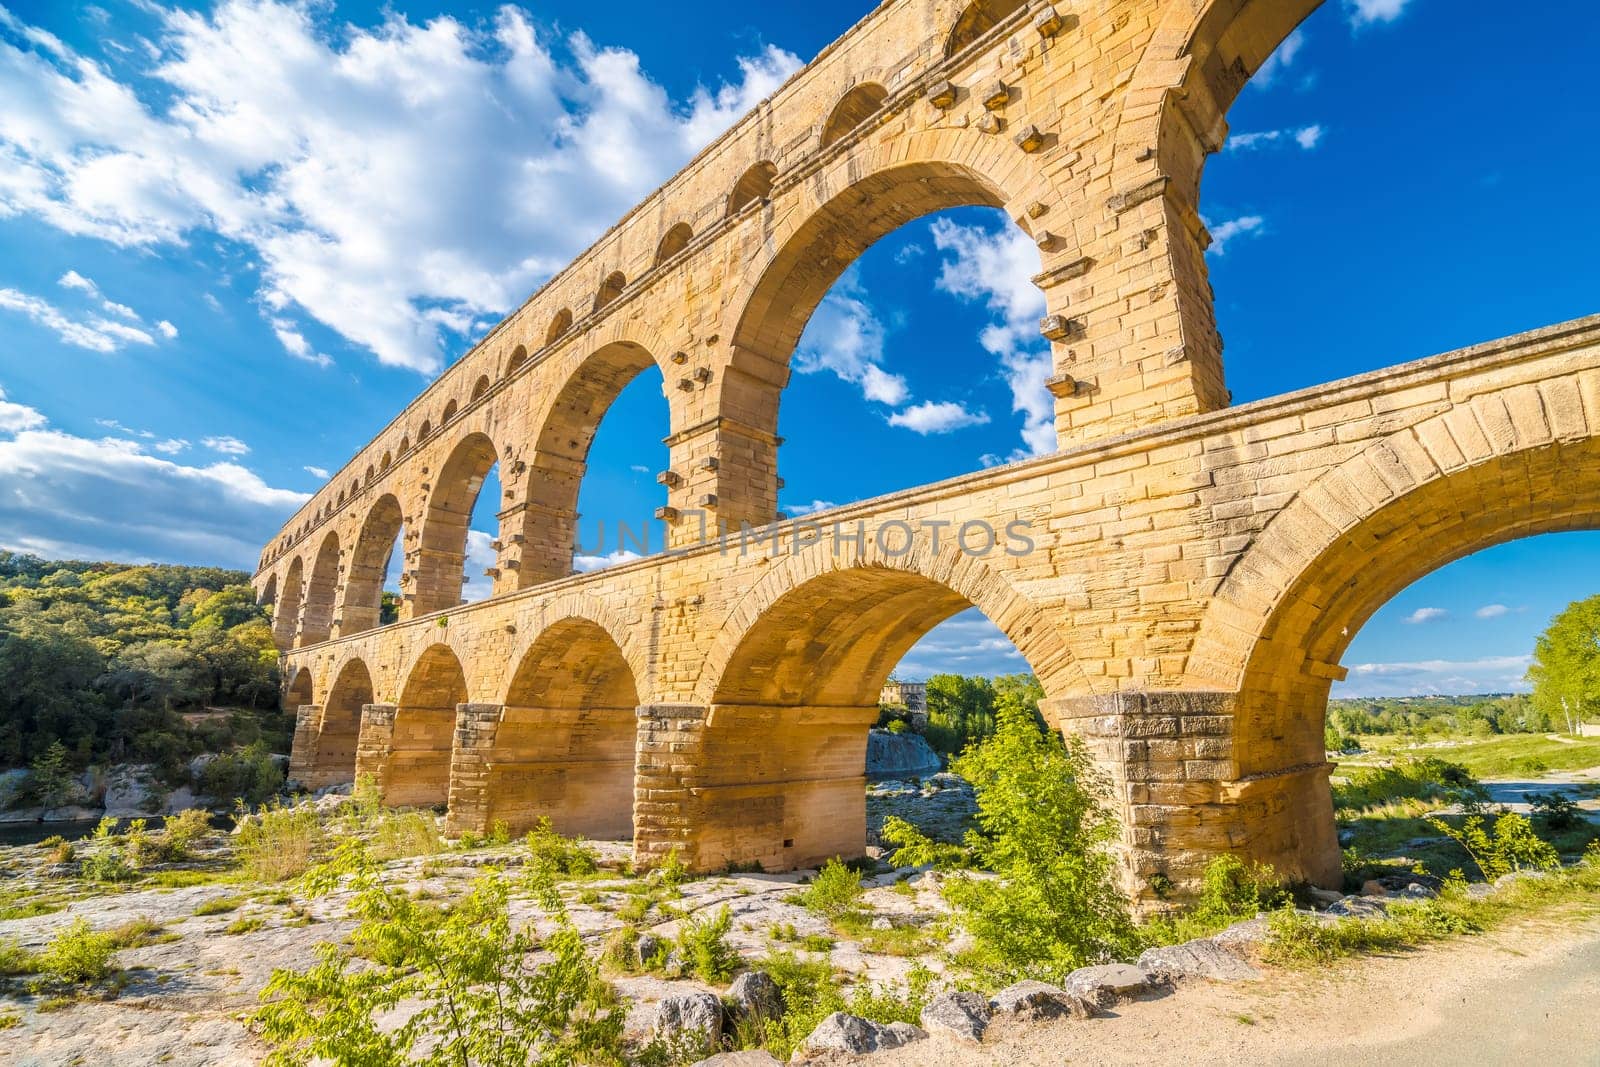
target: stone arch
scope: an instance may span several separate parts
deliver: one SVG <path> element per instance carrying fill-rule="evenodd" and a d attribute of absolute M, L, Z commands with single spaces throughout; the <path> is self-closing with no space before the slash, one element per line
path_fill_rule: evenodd
<path fill-rule="evenodd" d="M 518 344 L 512 353 L 506 367 L 505 376 L 509 377 L 513 375 L 527 363 L 529 358 L 526 347 Z"/>
<path fill-rule="evenodd" d="M 621 271 L 613 271 L 605 277 L 599 287 L 593 305 L 593 311 L 599 311 L 620 297 L 627 284 L 627 280 Z"/>
<path fill-rule="evenodd" d="M 302 557 L 296 555 L 286 570 L 282 593 L 273 615 L 273 630 L 274 640 L 279 650 L 286 650 L 294 646 L 298 628 L 304 581 Z"/>
<path fill-rule="evenodd" d="M 389 451 L 385 451 L 382 455 L 379 466 L 380 473 L 387 471 L 392 464 L 392 456 Z M 406 443 L 402 441 L 402 452 Z"/>
<path fill-rule="evenodd" d="M 446 403 L 441 418 L 441 425 L 447 424 L 455 418 L 458 412 L 458 405 L 456 400 L 453 398 Z"/>
<path fill-rule="evenodd" d="M 302 787 L 311 790 L 355 781 L 357 745 L 364 708 L 375 700 L 372 678 L 365 661 L 352 657 L 341 665 L 324 701 L 305 767 L 296 773 Z"/>
<path fill-rule="evenodd" d="M 306 584 L 296 648 L 320 643 L 329 639 L 333 623 L 340 576 L 340 547 L 337 532 L 329 531 L 324 537 L 316 553 L 313 566 Z"/>
<path fill-rule="evenodd" d="M 777 175 L 776 165 L 769 161 L 761 161 L 749 167 L 738 180 L 729 195 L 725 214 L 729 217 L 735 216 L 752 204 L 769 198 Z"/>
<path fill-rule="evenodd" d="M 420 529 L 418 560 L 413 591 L 413 615 L 425 614 L 461 604 L 468 529 L 473 509 L 486 476 L 498 460 L 494 443 L 483 433 L 471 433 L 459 441 L 437 474 L 425 510 Z"/>
<path fill-rule="evenodd" d="M 450 645 L 438 643 L 427 646 L 411 663 L 395 705 L 374 707 L 363 722 L 358 774 L 371 775 L 384 802 L 396 806 L 428 807 L 445 804 L 449 796 L 452 744 L 458 708 L 469 700 L 468 684 L 461 663 Z"/>
<path fill-rule="evenodd" d="M 1222 579 L 1200 623 L 1189 674 L 1232 695 L 1233 762 L 1239 780 L 1277 782 L 1277 809 L 1286 813 L 1251 850 L 1299 858 L 1304 870 L 1293 873 L 1326 883 L 1337 875 L 1339 863 L 1323 748 L 1324 718 L 1331 683 L 1345 673 L 1337 663 L 1366 620 L 1405 587 L 1450 562 L 1497 544 L 1543 533 L 1600 527 L 1600 439 L 1585 439 L 1583 408 L 1573 382 L 1516 386 L 1517 399 L 1488 395 L 1374 443 L 1321 476 L 1269 522 Z M 1512 419 L 1507 408 L 1532 417 Z"/>
<path fill-rule="evenodd" d="M 403 436 L 398 448 L 398 452 L 401 456 L 405 454 L 411 449 L 411 444 L 409 436 Z"/>
<path fill-rule="evenodd" d="M 658 266 L 670 260 L 686 249 L 693 236 L 692 228 L 686 223 L 680 222 L 669 228 L 660 241 L 652 264 Z"/>
<path fill-rule="evenodd" d="M 418 439 L 419 443 L 427 438 L 433 430 L 429 419 L 424 419 L 419 428 L 418 435 Z"/>
<path fill-rule="evenodd" d="M 300 706 L 313 704 L 314 698 L 314 684 L 310 668 L 300 667 L 292 673 L 292 679 L 285 687 L 283 703 L 283 711 L 294 713 Z"/>
<path fill-rule="evenodd" d="M 343 598 L 339 612 L 341 637 L 354 635 L 377 627 L 380 623 L 383 583 L 391 561 L 391 553 L 403 527 L 403 513 L 398 499 L 392 494 L 385 494 L 372 505 L 353 546 L 343 589 Z"/>
<path fill-rule="evenodd" d="M 489 390 L 491 383 L 488 375 L 480 375 L 473 387 L 470 396 L 470 400 L 475 402 L 483 397 Z"/>
<path fill-rule="evenodd" d="M 517 580 L 519 588 L 571 574 L 576 533 L 577 500 L 591 445 L 602 419 L 619 394 L 637 375 L 655 365 L 651 352 L 641 344 L 627 339 L 605 343 L 574 366 L 548 405 L 521 483 L 526 504 L 516 514 L 523 540 Z"/>
<path fill-rule="evenodd" d="M 547 346 L 554 343 L 569 331 L 573 322 L 573 314 L 569 308 L 562 308 L 554 316 L 546 334 L 545 341 Z"/>
<path fill-rule="evenodd" d="M 531 828 L 541 818 L 549 818 L 559 833 L 603 839 L 632 838 L 636 706 L 641 702 L 635 675 L 620 647 L 606 628 L 585 617 L 570 615 L 543 626 L 517 659 L 498 717 L 475 737 L 471 750 L 458 750 L 449 805 L 453 827 L 485 829 L 503 821 L 515 834 Z"/>
<path fill-rule="evenodd" d="M 277 585 L 277 574 L 270 574 L 259 594 L 257 600 L 258 605 L 271 609 L 275 607 L 278 592 Z M 262 564 L 257 564 L 259 569 Z"/>
<path fill-rule="evenodd" d="M 828 147 L 865 122 L 881 109 L 888 96 L 887 90 L 881 85 L 869 82 L 855 86 L 839 100 L 823 125 L 820 142 L 822 148 Z"/>
<path fill-rule="evenodd" d="M 699 801 L 698 818 L 708 827 L 695 838 L 692 864 L 709 870 L 731 862 L 760 862 L 767 870 L 809 866 L 835 855 L 860 856 L 865 846 L 864 774 L 868 730 L 878 717 L 878 693 L 897 661 L 935 625 L 969 606 L 978 606 L 1018 645 L 1050 697 L 1083 685 L 1082 675 L 1055 626 L 989 565 L 947 547 L 936 554 L 926 545 L 896 557 L 876 547 L 836 556 L 827 542 L 781 562 L 737 603 L 711 650 L 698 689 L 708 705 L 699 776 L 687 783 Z"/>
<path fill-rule="evenodd" d="M 950 57 L 963 50 L 1000 24 L 1013 16 L 1025 6 L 1025 0 L 976 0 L 963 9 L 952 26 L 944 45 L 944 56 Z"/>

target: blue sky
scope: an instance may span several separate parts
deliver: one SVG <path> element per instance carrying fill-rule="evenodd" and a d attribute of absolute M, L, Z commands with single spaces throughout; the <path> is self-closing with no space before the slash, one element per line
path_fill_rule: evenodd
<path fill-rule="evenodd" d="M 95 5 L 13 4 L 0 11 L 0 438 L 0 545 L 57 556 L 221 563 L 247 568 L 286 514 L 471 342 L 697 149 L 867 11 L 867 3 L 697 4 L 693 21 L 672 5 L 545 3 L 526 8 L 427 0 L 379 5 L 234 0 L 191 8 L 143 0 Z M 1208 166 L 1201 207 L 1217 240 L 1209 256 L 1231 389 L 1243 402 L 1595 311 L 1593 184 L 1600 155 L 1590 84 L 1600 12 L 1577 2 L 1542 4 L 1539 18 L 1511 18 L 1482 0 L 1330 0 L 1284 46 L 1230 112 L 1231 142 Z M 874 246 L 836 287 L 808 329 L 782 409 L 784 504 L 793 514 L 938 479 L 1051 447 L 1029 246 L 995 211 L 966 209 L 916 221 Z M 1501 546 L 1440 571 L 1402 593 L 1364 628 L 1346 656 L 1345 695 L 1513 689 L 1536 631 L 1567 601 L 1595 592 L 1600 535 L 1571 534 Z M 587 519 L 643 520 L 659 502 L 666 406 L 653 370 L 630 385 L 600 429 L 579 507 Z M 935 631 L 901 665 L 902 676 L 1026 669 L 984 618 L 968 612 Z"/>

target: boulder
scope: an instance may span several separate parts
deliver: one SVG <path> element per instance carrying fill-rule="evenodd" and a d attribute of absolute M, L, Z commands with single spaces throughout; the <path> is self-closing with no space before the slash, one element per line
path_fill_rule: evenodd
<path fill-rule="evenodd" d="M 114 768 L 107 775 L 103 802 L 106 816 L 117 818 L 139 818 L 152 813 L 152 808 L 159 808 L 159 795 L 160 789 L 150 776 L 150 768 L 146 765 L 127 765 Z"/>
<path fill-rule="evenodd" d="M 1063 985 L 1066 990 L 1100 1007 L 1136 996 L 1148 988 L 1149 976 L 1137 966 L 1121 963 L 1111 963 L 1080 968 L 1070 973 Z"/>
<path fill-rule="evenodd" d="M 634 942 L 634 950 L 638 964 L 641 968 L 649 969 L 665 957 L 666 943 L 660 938 L 653 934 L 642 932 Z"/>
<path fill-rule="evenodd" d="M 712 993 L 697 992 L 669 996 L 659 1003 L 653 1033 L 675 1047 L 686 1045 L 701 1049 L 715 1048 L 721 1037 L 723 1025 L 723 1013 L 720 999 Z"/>
<path fill-rule="evenodd" d="M 24 767 L 0 772 L 0 811 L 8 810 L 18 803 L 26 790 L 31 772 Z"/>
<path fill-rule="evenodd" d="M 1158 976 L 1166 981 L 1200 978 L 1222 981 L 1248 980 L 1260 977 L 1260 972 L 1237 954 L 1213 939 L 1203 938 L 1176 945 L 1148 949 L 1138 959 L 1138 968 L 1153 977 Z"/>
<path fill-rule="evenodd" d="M 1378 897 L 1350 895 L 1342 898 L 1327 908 L 1326 914 L 1343 917 L 1372 917 L 1384 915 L 1388 907 L 1385 898 Z"/>
<path fill-rule="evenodd" d="M 978 994 L 968 991 L 954 991 L 943 993 L 933 998 L 923 1009 L 920 1016 L 921 1027 L 932 1035 L 945 1035 L 960 1041 L 977 1044 L 981 1041 L 992 1014 L 988 1001 Z"/>
<path fill-rule="evenodd" d="M 750 971 L 739 975 L 729 987 L 728 997 L 738 1018 L 757 1018 L 765 1020 L 775 1020 L 781 1018 L 784 1008 L 782 992 L 770 975 L 763 971 Z"/>
<path fill-rule="evenodd" d="M 885 1025 L 843 1012 L 835 1012 L 823 1020 L 803 1042 L 802 1048 L 806 1053 L 825 1052 L 843 1052 L 854 1056 L 884 1049 L 898 1048 L 927 1036 L 925 1031 L 902 1022 Z"/>
<path fill-rule="evenodd" d="M 183 786 L 171 791 L 167 796 L 161 812 L 166 815 L 174 815 L 190 809 L 203 806 L 199 800 L 189 787 Z"/>
<path fill-rule="evenodd" d="M 191 782 L 199 784 L 205 770 L 217 757 L 217 753 L 201 753 L 190 760 L 187 767 Z"/>
<path fill-rule="evenodd" d="M 1343 894 L 1336 891 L 1314 887 L 1310 887 L 1305 891 L 1312 901 L 1325 907 L 1335 903 L 1343 898 Z"/>
<path fill-rule="evenodd" d="M 1035 980 L 1024 980 L 1002 989 L 989 1000 L 993 1013 L 1013 1015 L 1023 1019 L 1040 1019 L 1060 1017 L 1089 1018 L 1095 1014 L 1096 1006 L 1083 998 L 1065 989 Z"/>
<path fill-rule="evenodd" d="M 918 776 L 941 770 L 940 759 L 922 736 L 914 733 L 891 733 L 885 730 L 874 729 L 869 732 L 866 761 L 866 773 L 869 778 L 900 778 Z"/>

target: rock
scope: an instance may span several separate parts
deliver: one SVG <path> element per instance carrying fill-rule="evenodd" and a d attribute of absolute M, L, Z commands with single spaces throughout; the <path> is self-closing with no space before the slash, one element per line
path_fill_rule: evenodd
<path fill-rule="evenodd" d="M 782 1063 L 765 1050 L 745 1050 L 734 1052 L 724 1052 L 695 1062 L 691 1067 L 778 1067 Z"/>
<path fill-rule="evenodd" d="M 0 772 L 0 811 L 8 810 L 19 801 L 28 783 L 31 772 L 24 767 Z"/>
<path fill-rule="evenodd" d="M 1137 966 L 1120 963 L 1113 963 L 1080 968 L 1069 974 L 1063 985 L 1070 992 L 1102 1008 L 1121 999 L 1131 998 L 1147 990 L 1150 978 Z"/>
<path fill-rule="evenodd" d="M 195 794 L 186 786 L 182 786 L 169 793 L 162 808 L 162 813 L 166 815 L 174 815 L 193 808 L 202 806 Z"/>
<path fill-rule="evenodd" d="M 1495 879 L 1493 886 L 1498 887 L 1503 887 L 1520 880 L 1535 880 L 1547 878 L 1550 872 L 1540 870 L 1520 870 L 1507 873 Z"/>
<path fill-rule="evenodd" d="M 712 993 L 698 992 L 667 997 L 660 1002 L 653 1030 L 655 1034 L 673 1045 L 686 1044 L 702 1049 L 714 1049 L 721 1038 L 723 1024 L 723 1013 L 720 999 Z"/>
<path fill-rule="evenodd" d="M 107 776 L 103 802 L 106 816 L 117 818 L 139 818 L 152 813 L 152 809 L 159 808 L 159 787 L 150 776 L 151 768 L 147 765 L 126 765 L 113 768 Z"/>
<path fill-rule="evenodd" d="M 1361 889 L 1361 896 L 1387 896 L 1388 890 L 1383 883 L 1376 879 L 1365 881 Z"/>
<path fill-rule="evenodd" d="M 893 734 L 885 730 L 872 729 L 869 733 L 866 760 L 866 773 L 869 778 L 910 777 L 940 771 L 941 761 L 922 736 L 914 733 Z"/>
<path fill-rule="evenodd" d="M 843 1012 L 835 1012 L 823 1020 L 803 1042 L 802 1049 L 807 1053 L 836 1051 L 856 1055 L 900 1047 L 928 1036 L 925 1031 L 900 1021 L 886 1026 Z"/>
<path fill-rule="evenodd" d="M 0 824 L 34 823 L 43 821 L 44 813 L 42 808 L 34 807 L 9 810 L 0 813 Z"/>
<path fill-rule="evenodd" d="M 634 949 L 638 963 L 642 968 L 649 969 L 657 962 L 658 958 L 664 958 L 666 945 L 662 939 L 650 933 L 641 933 L 634 943 Z"/>
<path fill-rule="evenodd" d="M 1089 1018 L 1098 1010 L 1095 1005 L 1074 993 L 1059 987 L 1035 980 L 1025 980 L 1002 989 L 990 999 L 990 1006 L 994 1013 L 1014 1015 L 1023 1019 L 1042 1019 L 1060 1017 Z"/>
<path fill-rule="evenodd" d="M 992 1013 L 989 1003 L 978 994 L 968 991 L 954 991 L 940 994 L 927 1003 L 921 1012 L 920 1021 L 923 1028 L 931 1034 L 943 1034 L 960 1041 L 980 1043 Z"/>
<path fill-rule="evenodd" d="M 1312 887 L 1306 891 L 1311 900 L 1324 907 L 1336 903 L 1344 897 L 1340 892 Z"/>
<path fill-rule="evenodd" d="M 1401 896 L 1414 899 L 1435 899 L 1439 894 L 1437 890 L 1420 882 L 1410 882 L 1401 892 Z"/>
<path fill-rule="evenodd" d="M 763 971 L 750 971 L 739 975 L 729 987 L 728 997 L 738 1018 L 758 1018 L 766 1020 L 776 1020 L 783 1015 L 784 1006 L 782 992 L 770 975 Z"/>
<path fill-rule="evenodd" d="M 1468 897 L 1475 899 L 1480 899 L 1494 894 L 1494 887 L 1486 883 L 1478 882 L 1468 884 L 1465 891 Z"/>
<path fill-rule="evenodd" d="M 1269 920 L 1266 916 L 1259 915 L 1253 918 L 1236 923 L 1213 935 L 1210 939 L 1224 946 L 1240 948 L 1252 948 L 1268 941 L 1271 936 Z"/>
<path fill-rule="evenodd" d="M 73 804 L 69 804 L 43 812 L 41 821 L 52 822 L 90 822 L 99 820 L 102 814 L 101 810 Z"/>
<path fill-rule="evenodd" d="M 199 784 L 205 770 L 218 756 L 214 753 L 201 753 L 190 760 L 187 768 L 192 783 Z"/>
<path fill-rule="evenodd" d="M 880 916 L 873 919 L 870 924 L 871 929 L 879 931 L 886 931 L 894 928 L 891 920 L 885 916 Z"/>
<path fill-rule="evenodd" d="M 1161 976 L 1168 981 L 1183 978 L 1202 978 L 1220 981 L 1250 980 L 1260 977 L 1260 972 L 1237 954 L 1213 939 L 1203 938 L 1176 945 L 1148 949 L 1138 958 L 1139 969 L 1153 976 Z"/>
<path fill-rule="evenodd" d="M 1387 905 L 1385 899 L 1369 896 L 1360 896 L 1350 895 L 1342 898 L 1327 908 L 1326 914 L 1343 917 L 1369 917 L 1380 916 L 1386 913 Z"/>

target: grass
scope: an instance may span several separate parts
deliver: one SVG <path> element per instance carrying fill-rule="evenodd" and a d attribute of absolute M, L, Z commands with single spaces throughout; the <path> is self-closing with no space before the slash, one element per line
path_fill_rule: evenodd
<path fill-rule="evenodd" d="M 1446 745 L 1419 746 L 1391 736 L 1368 736 L 1361 739 L 1364 747 L 1388 754 L 1435 755 L 1461 765 L 1478 778 L 1510 778 L 1541 774 L 1547 771 L 1574 770 L 1600 766 L 1600 738 L 1574 738 L 1558 741 L 1541 734 L 1516 734 L 1479 739 L 1454 741 Z"/>
<path fill-rule="evenodd" d="M 260 882 L 280 882 L 301 875 L 319 860 L 324 847 L 325 831 L 315 810 L 307 807 L 292 808 L 278 806 L 266 808 L 248 817 L 235 834 L 236 852 L 240 860 L 240 873 L 249 880 Z"/>
<path fill-rule="evenodd" d="M 21 1015 L 13 1011 L 0 1012 L 0 1031 L 11 1029 L 20 1026 L 22 1022 Z"/>
<path fill-rule="evenodd" d="M 244 903 L 246 898 L 242 896 L 228 896 L 205 901 L 195 908 L 193 914 L 199 917 L 224 914 L 234 911 Z"/>
<path fill-rule="evenodd" d="M 227 935 L 240 935 L 256 931 L 265 926 L 265 920 L 260 916 L 240 917 L 224 928 L 223 933 Z"/>

